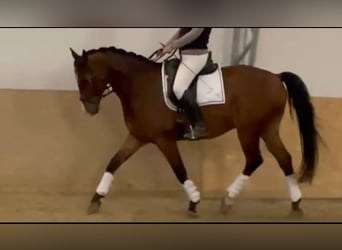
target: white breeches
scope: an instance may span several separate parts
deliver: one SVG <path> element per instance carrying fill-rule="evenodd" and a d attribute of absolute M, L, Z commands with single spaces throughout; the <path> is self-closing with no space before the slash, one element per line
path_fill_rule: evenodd
<path fill-rule="evenodd" d="M 181 99 L 184 93 L 189 87 L 196 76 L 204 67 L 206 64 L 208 57 L 208 53 L 201 55 L 193 55 L 183 54 L 182 57 L 182 61 L 180 64 L 175 77 L 175 81 L 174 83 L 173 90 L 178 100 Z"/>

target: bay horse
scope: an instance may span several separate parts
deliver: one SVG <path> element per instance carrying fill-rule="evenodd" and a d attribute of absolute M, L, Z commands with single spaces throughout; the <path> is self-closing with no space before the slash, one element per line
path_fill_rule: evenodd
<path fill-rule="evenodd" d="M 308 89 L 302 79 L 294 73 L 290 72 L 274 73 L 250 65 L 239 65 L 220 67 L 216 64 L 210 62 L 206 72 L 202 72 L 197 76 L 208 74 L 220 70 L 223 83 L 225 103 L 201 106 L 201 110 L 208 132 L 207 137 L 201 140 L 211 139 L 222 135 L 232 130 L 236 129 L 245 160 L 244 170 L 227 188 L 220 207 L 222 213 L 227 213 L 242 190 L 245 183 L 257 168 L 262 165 L 263 159 L 259 145 L 261 138 L 265 143 L 268 149 L 275 158 L 287 180 L 289 194 L 291 202 L 291 209 L 290 213 L 303 215 L 300 205 L 302 195 L 298 184 L 305 182 L 311 183 L 314 177 L 318 159 L 318 140 L 320 136 L 315 123 L 315 112 Z M 114 47 L 102 47 L 97 49 L 84 50 L 79 55 L 70 47 L 81 103 L 88 114 L 93 116 L 99 112 L 101 100 L 105 95 L 106 90 L 110 87 L 110 92 L 116 93 L 121 103 L 125 124 L 129 132 L 125 140 L 119 149 L 110 160 L 105 169 L 103 176 L 92 197 L 88 209 L 88 214 L 98 213 L 103 199 L 108 193 L 116 171 L 135 153 L 146 144 L 152 143 L 160 150 L 167 160 L 177 179 L 187 195 L 189 202 L 187 211 L 190 215 L 197 216 L 197 206 L 201 199 L 199 190 L 194 182 L 189 178 L 176 142 L 183 140 L 184 129 L 189 125 L 185 122 L 179 122 L 179 112 L 171 109 L 166 105 L 162 82 L 162 67 L 168 63 L 170 79 L 173 75 L 170 71 L 176 72 L 177 66 L 169 66 L 171 61 L 176 65 L 178 60 L 166 60 L 158 62 L 138 54 Z M 288 100 L 291 113 L 295 110 L 299 129 L 302 149 L 302 161 L 299 178 L 295 177 L 291 156 L 280 137 L 279 130 Z"/>

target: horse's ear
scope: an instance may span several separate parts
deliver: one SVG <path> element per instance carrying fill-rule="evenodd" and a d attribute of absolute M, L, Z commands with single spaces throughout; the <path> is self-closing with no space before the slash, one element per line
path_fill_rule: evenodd
<path fill-rule="evenodd" d="M 82 55 L 82 59 L 85 63 L 86 62 L 88 57 L 87 58 L 87 54 L 85 50 L 83 49 Z"/>
<path fill-rule="evenodd" d="M 80 59 L 80 57 L 71 47 L 70 49 L 71 53 L 74 59 L 76 60 Z"/>

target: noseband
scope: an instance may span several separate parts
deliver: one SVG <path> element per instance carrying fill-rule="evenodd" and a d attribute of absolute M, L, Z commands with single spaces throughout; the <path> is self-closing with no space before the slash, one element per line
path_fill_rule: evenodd
<path fill-rule="evenodd" d="M 103 94 L 102 93 L 102 98 L 104 98 L 112 93 L 113 93 L 113 89 L 111 85 L 108 83 L 106 86 L 106 87 Z"/>
<path fill-rule="evenodd" d="M 106 86 L 105 90 L 104 91 L 101 95 L 102 96 L 95 96 L 89 99 L 90 100 L 85 100 L 81 98 L 80 99 L 83 103 L 94 104 L 98 104 L 99 100 L 103 98 L 104 98 L 112 93 L 113 93 L 113 89 L 111 85 L 108 83 Z"/>

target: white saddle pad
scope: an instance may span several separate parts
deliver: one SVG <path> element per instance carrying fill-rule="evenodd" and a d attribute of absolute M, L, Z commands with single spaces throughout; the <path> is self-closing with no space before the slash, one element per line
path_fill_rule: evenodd
<path fill-rule="evenodd" d="M 202 75 L 198 77 L 197 90 L 197 102 L 199 106 L 204 106 L 222 104 L 226 103 L 224 86 L 221 67 L 219 66 L 217 70 L 210 74 L 206 75 Z M 162 68 L 162 80 L 164 99 L 167 106 L 172 110 L 176 111 L 177 107 L 172 103 L 167 95 L 167 77 L 164 70 L 165 63 L 163 63 Z"/>

